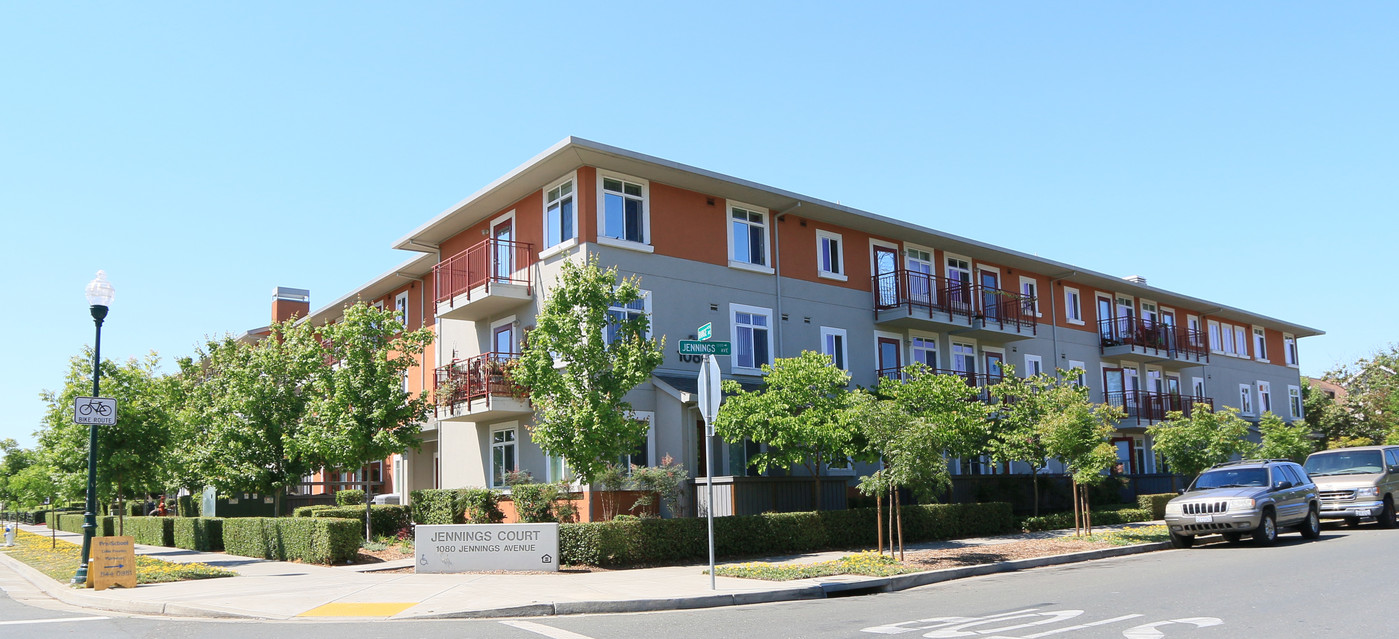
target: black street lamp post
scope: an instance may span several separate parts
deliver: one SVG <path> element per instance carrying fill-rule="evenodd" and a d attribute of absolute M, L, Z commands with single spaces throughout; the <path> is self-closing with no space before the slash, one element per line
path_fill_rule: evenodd
<path fill-rule="evenodd" d="M 73 585 L 86 583 L 92 540 L 95 532 L 96 488 L 97 424 L 90 424 L 87 486 L 83 532 L 83 541 L 80 564 L 72 581 Z M 98 271 L 96 278 L 86 286 L 86 296 L 96 328 L 93 362 L 93 398 L 100 397 L 100 345 L 102 325 L 114 296 L 114 289 L 107 280 L 104 271 Z"/>

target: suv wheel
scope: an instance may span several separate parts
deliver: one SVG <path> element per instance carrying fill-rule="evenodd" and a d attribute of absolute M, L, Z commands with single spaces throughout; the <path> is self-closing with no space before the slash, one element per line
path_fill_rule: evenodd
<path fill-rule="evenodd" d="M 1171 545 L 1173 548 L 1180 549 L 1187 549 L 1192 547 L 1195 540 L 1193 536 L 1179 535 L 1173 532 L 1169 533 Z"/>
<path fill-rule="evenodd" d="M 1383 508 L 1377 518 L 1377 522 L 1381 528 L 1394 528 L 1396 525 L 1396 517 L 1395 506 L 1391 497 L 1386 495 Z"/>
<path fill-rule="evenodd" d="M 1304 539 L 1313 540 L 1319 538 L 1320 534 L 1320 523 L 1317 509 L 1313 505 L 1309 510 L 1306 518 L 1302 524 L 1299 531 L 1301 535 Z"/>
<path fill-rule="evenodd" d="M 1262 516 L 1258 527 L 1253 533 L 1253 540 L 1260 545 L 1271 545 L 1276 541 L 1277 535 L 1277 530 L 1274 512 L 1270 510 L 1264 512 Z"/>

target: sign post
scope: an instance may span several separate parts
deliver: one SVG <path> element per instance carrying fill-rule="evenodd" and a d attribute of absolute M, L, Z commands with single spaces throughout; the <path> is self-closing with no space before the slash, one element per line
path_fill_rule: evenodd
<path fill-rule="evenodd" d="M 709 354 L 705 358 L 699 374 L 697 400 L 702 416 L 705 421 L 708 450 L 705 459 L 709 467 L 705 469 L 707 488 L 707 517 L 709 552 L 709 570 L 711 578 L 711 589 L 716 591 L 714 526 L 713 519 L 713 464 L 712 457 L 714 449 L 713 445 L 715 436 L 714 423 L 722 399 L 720 372 L 715 355 Z"/>

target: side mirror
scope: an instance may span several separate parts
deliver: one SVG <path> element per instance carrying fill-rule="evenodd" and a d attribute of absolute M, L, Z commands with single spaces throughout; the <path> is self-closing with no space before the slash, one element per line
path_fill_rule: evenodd
<path fill-rule="evenodd" d="M 1273 490 L 1283 490 L 1288 489 L 1293 487 L 1292 482 L 1285 480 L 1276 483 Z"/>

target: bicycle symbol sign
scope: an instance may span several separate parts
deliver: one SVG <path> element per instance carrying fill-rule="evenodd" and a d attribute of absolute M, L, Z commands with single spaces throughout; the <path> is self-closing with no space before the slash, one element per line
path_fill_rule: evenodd
<path fill-rule="evenodd" d="M 74 423 L 92 425 L 112 425 L 116 424 L 117 406 L 117 399 L 111 398 L 76 397 L 74 408 Z"/>

